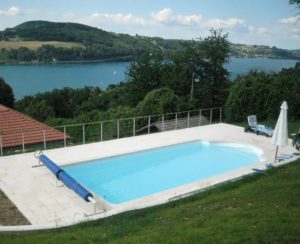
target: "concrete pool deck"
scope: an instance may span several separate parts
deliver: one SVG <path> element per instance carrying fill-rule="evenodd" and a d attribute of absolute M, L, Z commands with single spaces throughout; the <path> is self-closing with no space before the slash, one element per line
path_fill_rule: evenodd
<path fill-rule="evenodd" d="M 263 152 L 264 161 L 239 169 L 203 180 L 182 186 L 125 203 L 116 205 L 98 203 L 96 207 L 97 214 L 93 216 L 94 206 L 90 203 L 88 203 L 83 200 L 70 189 L 57 182 L 55 177 L 45 166 L 37 167 L 31 167 L 38 164 L 38 160 L 34 157 L 34 153 L 29 153 L 3 157 L 0 157 L 0 187 L 8 197 L 31 223 L 33 225 L 25 226 L 18 226 L 10 227 L 0 226 L 0 231 L 28 230 L 59 227 L 69 225 L 88 220 L 102 218 L 126 211 L 142 208 L 164 203 L 193 193 L 222 182 L 235 179 L 253 172 L 252 168 L 265 169 L 267 163 L 274 163 L 275 148 L 271 143 L 270 138 L 263 136 L 258 136 L 253 133 L 245 133 L 242 127 L 221 123 L 217 124 L 139 136 L 76 146 L 49 150 L 44 151 L 44 154 L 59 165 L 66 165 L 78 162 L 102 158 L 160 147 L 196 140 L 215 141 L 233 143 L 237 143 L 259 147 Z M 289 146 L 285 147 L 279 149 L 279 153 L 292 153 L 296 151 L 289 140 Z"/>

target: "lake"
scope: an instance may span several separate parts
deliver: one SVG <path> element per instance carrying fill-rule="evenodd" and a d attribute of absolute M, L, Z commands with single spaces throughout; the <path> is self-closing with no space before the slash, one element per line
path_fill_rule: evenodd
<path fill-rule="evenodd" d="M 55 88 L 61 88 L 65 87 L 80 88 L 86 86 L 98 86 L 102 89 L 104 89 L 110 84 L 116 84 L 124 80 L 126 71 L 131 62 L 105 62 L 103 63 L 91 63 L 69 64 L 38 64 L 16 65 L 0 65 L 0 74 L 13 89 L 16 99 L 19 99 L 26 95 L 32 95 L 41 92 L 53 90 Z M 260 58 L 232 58 L 230 62 L 225 65 L 233 79 L 240 74 L 244 74 L 252 70 L 260 70 L 268 72 L 277 72 L 284 68 L 294 67 L 297 61 L 298 60 L 287 60 Z"/>

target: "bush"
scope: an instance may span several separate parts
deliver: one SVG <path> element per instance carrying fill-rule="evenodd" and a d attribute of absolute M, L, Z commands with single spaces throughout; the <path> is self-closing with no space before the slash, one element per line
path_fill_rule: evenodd
<path fill-rule="evenodd" d="M 279 113 L 281 102 L 287 101 L 289 108 L 289 118 L 298 119 L 300 118 L 300 66 L 298 62 L 294 68 L 284 69 L 280 72 L 276 74 L 268 74 L 261 72 L 251 72 L 244 76 L 237 78 L 231 88 L 230 93 L 225 106 L 225 111 L 226 119 L 230 121 L 238 121 L 245 120 L 248 114 L 257 114 L 260 120 L 269 119 L 277 119 Z"/>
<path fill-rule="evenodd" d="M 137 113 L 141 115 L 153 115 L 160 114 L 177 111 L 178 107 L 178 98 L 175 94 L 174 91 L 169 88 L 159 88 L 161 89 L 156 89 L 149 92 L 142 101 L 138 104 L 137 109 Z"/>

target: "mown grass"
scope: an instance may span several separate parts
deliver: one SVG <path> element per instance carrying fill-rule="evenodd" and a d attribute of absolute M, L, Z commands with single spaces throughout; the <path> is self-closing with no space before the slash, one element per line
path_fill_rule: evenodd
<path fill-rule="evenodd" d="M 273 168 L 263 173 L 248 176 L 241 180 L 231 183 L 227 183 L 185 199 L 159 206 L 125 213 L 108 218 L 80 224 L 75 226 L 53 230 L 4 234 L 0 235 L 0 242 L 5 243 L 21 242 L 30 243 L 88 243 L 92 242 L 105 243 L 300 243 L 300 159 L 294 163 L 278 168 Z"/>
<path fill-rule="evenodd" d="M 21 47 L 25 47 L 32 50 L 36 50 L 37 49 L 43 45 L 51 45 L 55 47 L 69 48 L 78 47 L 84 47 L 83 45 L 79 43 L 67 42 L 49 41 L 45 42 L 39 41 L 0 41 L 0 50 L 1 48 L 12 49 L 17 49 Z"/>

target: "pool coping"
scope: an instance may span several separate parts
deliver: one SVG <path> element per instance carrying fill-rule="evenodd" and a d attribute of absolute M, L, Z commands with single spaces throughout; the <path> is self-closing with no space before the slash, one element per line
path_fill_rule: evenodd
<path fill-rule="evenodd" d="M 79 154 L 89 149 L 92 150 L 100 146 L 103 147 L 103 151 L 91 153 L 88 157 L 84 157 L 86 161 L 95 159 L 115 156 L 124 154 L 124 152 L 129 153 L 171 145 L 197 140 L 202 140 L 206 141 L 210 138 L 214 141 L 247 145 L 253 146 L 253 144 L 264 151 L 265 161 L 261 162 L 212 177 L 206 179 L 181 186 L 138 199 L 120 204 L 108 211 L 94 215 L 82 216 L 76 219 L 69 221 L 65 220 L 58 223 L 53 222 L 46 224 L 35 223 L 31 225 L 19 226 L 0 226 L 0 231 L 19 231 L 48 229 L 67 226 L 83 222 L 108 217 L 120 213 L 157 205 L 165 203 L 189 196 L 204 190 L 226 182 L 235 180 L 255 172 L 253 168 L 265 171 L 267 162 L 272 162 L 275 152 L 275 147 L 270 145 L 270 138 L 266 138 L 252 134 L 244 133 L 242 127 L 235 126 L 221 123 L 221 124 L 210 125 L 160 133 L 120 139 L 65 148 L 49 150 L 45 151 L 45 154 L 59 165 L 66 165 L 81 161 L 82 155 Z M 23 213 L 22 202 L 11 191 L 9 183 L 0 179 L 0 187 L 17 206 Z M 28 154 L 18 155 L 0 158 L 0 165 L 6 159 L 21 161 L 33 157 L 32 153 L 26 153 Z M 48 179 L 55 178 L 45 167 L 38 167 L 41 168 L 34 172 L 39 176 L 47 176 Z M 293 161 L 300 157 L 295 157 L 280 163 L 273 164 L 276 167 Z M 78 155 L 78 157 L 68 158 L 63 156 L 67 149 L 74 156 Z M 113 152 L 108 148 L 114 145 L 123 145 L 123 148 L 119 148 Z M 295 150 L 290 146 L 280 150 L 283 152 L 290 153 Z M 33 165 L 38 163 L 32 159 L 27 165 Z M 141 143 L 133 146 L 128 142 L 139 142 Z M 153 140 L 157 142 L 153 148 Z M 66 188 L 62 191 L 72 191 Z M 31 170 L 27 168 L 25 169 L 33 172 L 31 167 Z M 43 215 L 48 215 L 44 211 Z M 74 194 L 68 193 L 69 196 Z"/>

